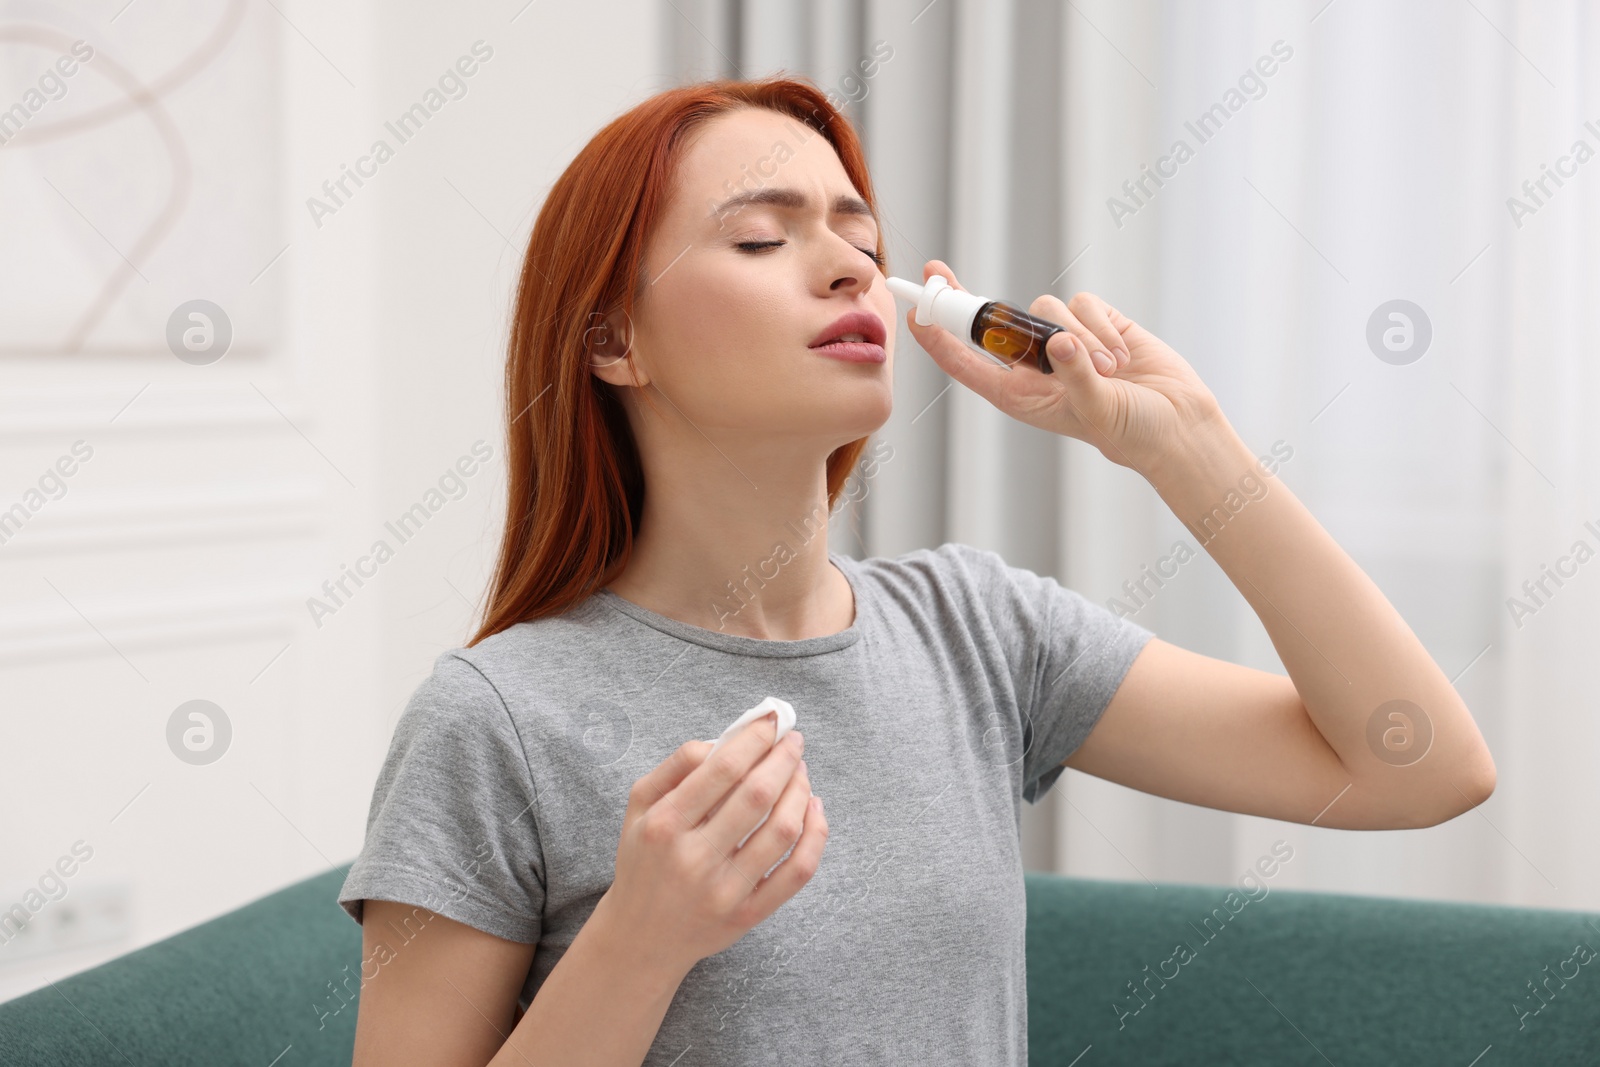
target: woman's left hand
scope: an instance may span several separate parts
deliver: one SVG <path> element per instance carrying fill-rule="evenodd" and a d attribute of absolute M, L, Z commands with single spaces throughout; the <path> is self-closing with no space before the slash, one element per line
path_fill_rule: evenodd
<path fill-rule="evenodd" d="M 1199 432 L 1209 432 L 1224 423 L 1215 398 L 1187 362 L 1169 346 L 1092 293 L 1080 292 L 1065 304 L 1053 295 L 1041 295 L 1028 307 L 1029 313 L 1067 328 L 1049 339 L 1046 350 L 1055 372 L 1047 376 L 1031 365 L 1000 366 L 941 327 L 916 325 L 914 308 L 906 316 L 913 337 L 951 377 L 962 383 L 1011 416 L 1031 425 L 1086 441 L 1111 460 L 1148 476 L 1153 467 L 1185 446 Z M 946 264 L 934 259 L 924 267 L 924 280 L 938 273 L 955 288 L 962 288 Z"/>

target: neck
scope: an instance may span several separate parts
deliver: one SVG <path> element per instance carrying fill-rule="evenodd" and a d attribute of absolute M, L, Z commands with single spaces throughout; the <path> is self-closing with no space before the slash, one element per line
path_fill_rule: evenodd
<path fill-rule="evenodd" d="M 839 632 L 853 624 L 855 606 L 849 584 L 829 560 L 825 458 L 768 459 L 743 453 L 730 457 L 713 452 L 705 463 L 682 465 L 646 462 L 646 502 L 627 567 L 608 587 L 615 594 L 665 616 L 706 629 L 767 640 L 797 640 Z"/>

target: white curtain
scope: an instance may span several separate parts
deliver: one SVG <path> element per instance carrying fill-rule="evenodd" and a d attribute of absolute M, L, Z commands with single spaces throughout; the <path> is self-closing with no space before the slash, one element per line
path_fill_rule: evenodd
<path fill-rule="evenodd" d="M 1575 542 L 1600 550 L 1600 437 L 1593 418 L 1600 393 L 1600 257 L 1600 160 L 1590 159 L 1547 199 L 1517 230 L 1502 215 L 1493 234 L 1500 270 L 1495 282 L 1478 290 L 1494 342 L 1480 360 L 1496 418 L 1527 459 L 1502 448 L 1494 492 L 1505 531 L 1499 559 L 1504 596 L 1522 596 L 1521 583 L 1540 580 L 1545 566 L 1577 574 L 1543 586 L 1550 594 L 1532 617 L 1497 610 L 1494 638 L 1501 671 L 1496 689 L 1483 689 L 1485 703 L 1497 704 L 1494 730 L 1503 787 L 1488 811 L 1520 854 L 1507 856 L 1501 890 L 1508 899 L 1594 909 L 1600 901 L 1600 860 L 1592 845 L 1600 835 L 1600 721 L 1600 560 L 1576 561 Z M 1539 164 L 1570 170 L 1561 160 L 1581 139 L 1592 155 L 1600 149 L 1600 80 L 1588 64 L 1600 45 L 1600 20 L 1592 6 L 1572 3 L 1555 6 L 1533 5 L 1491 14 L 1532 58 L 1501 55 L 1501 144 L 1490 146 L 1490 157 L 1503 161 L 1496 175 L 1508 192 L 1541 175 Z"/>
<path fill-rule="evenodd" d="M 1599 450 L 1588 414 L 1596 402 L 1596 206 L 1600 199 L 1600 150 L 1600 94 L 1582 62 L 1600 46 L 1595 16 L 1582 4 L 1312 2 L 1180 4 L 823 0 L 810 4 L 669 0 L 668 67 L 678 78 L 802 71 L 843 100 L 864 131 L 896 273 L 918 277 L 925 258 L 946 259 L 970 289 L 1025 304 L 1041 292 L 1096 291 L 1165 338 L 1197 368 L 1251 447 L 1293 449 L 1279 474 L 1388 595 L 1468 701 L 1498 761 L 1499 789 L 1483 807 L 1431 830 L 1357 833 L 1237 816 L 1163 800 L 1071 772 L 1026 823 L 1029 865 L 1093 878 L 1229 883 L 1280 837 L 1296 847 L 1277 884 L 1339 891 L 1588 908 L 1600 905 L 1600 797 L 1595 652 L 1600 649 L 1600 566 L 1574 547 L 1600 552 Z M 984 546 L 1104 602 L 1188 535 L 1144 482 L 1087 447 L 1015 423 L 955 386 L 904 336 L 894 417 L 880 434 L 895 450 L 835 539 L 846 552 L 887 555 L 951 539 Z M 1172 643 L 1281 672 L 1259 620 L 1203 552 L 1142 605 L 1136 618 Z M 1398 355 L 1368 342 L 1369 323 L 1396 299 L 1412 303 L 1413 349 Z M 863 77 L 862 59 L 893 52 Z"/>

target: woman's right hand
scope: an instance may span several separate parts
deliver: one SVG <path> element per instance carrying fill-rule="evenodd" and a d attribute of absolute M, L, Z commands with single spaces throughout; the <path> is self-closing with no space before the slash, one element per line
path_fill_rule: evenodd
<path fill-rule="evenodd" d="M 689 740 L 631 787 L 617 852 L 614 881 L 597 906 L 640 954 L 670 970 L 685 974 L 695 963 L 732 945 L 801 889 L 816 871 L 829 830 L 818 799 L 811 796 L 807 771 L 801 761 L 803 741 L 797 729 L 775 747 L 776 715 L 767 715 L 749 724 L 711 755 L 711 742 Z M 792 848 L 788 858 L 767 876 L 767 872 Z M 770 809 L 770 815 L 752 835 L 751 831 Z"/>

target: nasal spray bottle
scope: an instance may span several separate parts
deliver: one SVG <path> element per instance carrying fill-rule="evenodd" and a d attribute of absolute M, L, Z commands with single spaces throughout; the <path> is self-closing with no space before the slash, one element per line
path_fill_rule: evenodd
<path fill-rule="evenodd" d="M 1048 338 L 1064 329 L 1061 325 L 1038 318 L 1013 305 L 979 296 L 953 288 L 943 276 L 934 274 L 923 286 L 897 277 L 888 277 L 885 282 L 892 293 L 916 305 L 915 321 L 920 325 L 939 325 L 967 342 L 995 362 L 1006 367 L 1025 359 L 1034 359 L 1040 371 L 1046 374 L 1054 373 L 1044 349 Z"/>

